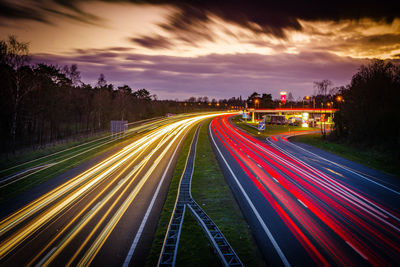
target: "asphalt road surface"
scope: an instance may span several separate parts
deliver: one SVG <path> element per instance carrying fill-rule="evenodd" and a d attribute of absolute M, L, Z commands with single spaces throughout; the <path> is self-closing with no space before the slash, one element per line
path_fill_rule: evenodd
<path fill-rule="evenodd" d="M 400 184 L 398 179 L 311 147 L 291 143 L 284 137 L 280 136 L 262 140 L 253 137 L 232 125 L 228 116 L 222 116 L 214 119 L 210 125 L 210 136 L 218 159 L 230 185 L 252 229 L 258 243 L 269 264 L 289 266 L 313 266 L 317 265 L 362 266 L 374 265 L 385 266 L 398 265 L 400 261 Z"/>
<path fill-rule="evenodd" d="M 0 224 L 0 266 L 50 265 L 55 266 L 74 265 L 118 266 L 143 265 L 148 248 L 149 249 L 160 211 L 164 202 L 178 149 L 186 133 L 198 122 L 215 115 L 203 115 L 180 120 L 156 129 L 82 172 L 70 178 L 64 183 L 52 189 L 13 213 L 3 218 Z"/>

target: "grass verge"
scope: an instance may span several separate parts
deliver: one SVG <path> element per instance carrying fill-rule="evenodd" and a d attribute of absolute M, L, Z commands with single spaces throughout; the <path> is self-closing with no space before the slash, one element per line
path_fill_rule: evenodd
<path fill-rule="evenodd" d="M 251 125 L 255 127 L 258 127 L 258 123 L 253 123 L 247 122 L 247 123 L 240 120 L 240 116 L 236 116 L 232 118 L 232 122 L 240 128 L 251 134 L 264 139 L 264 138 L 268 137 L 272 135 L 278 134 L 286 132 L 292 132 L 303 131 L 306 129 L 298 126 L 280 125 L 272 125 L 266 124 L 266 126 L 265 131 L 259 131 L 256 129 L 250 126 Z"/>
<path fill-rule="evenodd" d="M 192 182 L 192 195 L 195 200 L 207 213 L 220 229 L 242 261 L 247 266 L 266 266 L 253 238 L 248 225 L 244 218 L 238 205 L 228 185 L 225 180 L 211 145 L 208 134 L 208 126 L 211 120 L 207 120 L 203 125 L 201 129 L 197 146 L 196 161 Z M 195 237 L 192 233 L 186 233 L 192 235 Z M 200 261 L 201 255 L 198 255 Z"/>
<path fill-rule="evenodd" d="M 146 261 L 146 266 L 157 266 L 158 259 L 160 254 L 165 235 L 175 203 L 177 195 L 180 179 L 184 169 L 188 152 L 190 147 L 191 142 L 193 138 L 196 128 L 194 127 L 188 134 L 183 144 L 178 157 L 173 176 L 171 180 L 167 197 L 162 210 L 156 231 L 149 254 Z"/>
<path fill-rule="evenodd" d="M 182 230 L 179 244 L 178 249 L 176 266 L 205 267 L 222 266 L 217 255 L 213 252 L 213 247 L 209 241 L 200 225 L 197 222 L 195 218 L 190 211 L 188 207 L 186 209 L 184 221 L 182 226 Z"/>
<path fill-rule="evenodd" d="M 394 156 L 387 152 L 379 151 L 371 148 L 367 149 L 366 148 L 360 149 L 350 145 L 347 143 L 339 143 L 327 140 L 323 140 L 321 135 L 319 132 L 318 134 L 302 135 L 296 136 L 291 138 L 292 141 L 300 142 L 308 144 L 327 151 L 348 159 L 387 173 L 400 177 L 400 169 L 398 168 L 400 161 L 398 157 Z"/>
<path fill-rule="evenodd" d="M 236 252 L 245 265 L 252 266 L 266 266 L 252 236 L 248 225 L 243 217 L 239 207 L 236 202 L 223 176 L 211 146 L 208 136 L 208 125 L 211 119 L 204 122 L 199 134 L 195 163 L 195 168 L 192 180 L 192 194 L 197 203 L 204 209 L 221 230 Z M 177 266 L 221 266 L 218 257 L 213 253 L 213 249 L 205 234 L 193 216 L 191 215 L 190 210 L 186 209 L 185 218 L 183 224 L 177 258 Z M 180 178 L 182 174 L 188 152 L 195 131 L 195 127 L 189 134 L 184 143 L 180 154 L 177 163 L 171 183 L 166 201 L 164 205 L 150 252 L 145 266 L 156 266 L 159 256 L 164 238 L 175 202 Z"/>

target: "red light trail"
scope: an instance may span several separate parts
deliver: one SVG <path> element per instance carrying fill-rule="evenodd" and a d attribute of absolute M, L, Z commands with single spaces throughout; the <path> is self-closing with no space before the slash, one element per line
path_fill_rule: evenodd
<path fill-rule="evenodd" d="M 211 126 L 212 133 L 238 165 L 242 168 L 244 172 L 265 199 L 264 205 L 270 205 L 282 221 L 317 265 L 356 265 L 367 261 L 373 265 L 387 266 L 399 261 L 400 249 L 399 245 L 400 235 L 400 227 L 398 214 L 386 208 L 363 192 L 349 185 L 345 178 L 339 179 L 324 172 L 283 151 L 247 134 L 233 126 L 228 120 L 229 114 L 214 119 Z M 275 136 L 272 140 L 277 141 Z"/>

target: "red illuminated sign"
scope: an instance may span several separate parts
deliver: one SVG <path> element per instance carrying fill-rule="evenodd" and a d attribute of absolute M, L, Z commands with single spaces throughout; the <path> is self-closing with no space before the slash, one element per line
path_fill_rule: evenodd
<path fill-rule="evenodd" d="M 286 92 L 282 92 L 280 93 L 281 97 L 280 100 L 281 98 L 281 103 L 286 103 Z"/>

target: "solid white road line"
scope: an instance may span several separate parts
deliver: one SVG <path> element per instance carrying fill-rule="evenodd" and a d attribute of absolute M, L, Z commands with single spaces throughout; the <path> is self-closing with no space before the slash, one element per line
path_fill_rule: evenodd
<path fill-rule="evenodd" d="M 368 178 L 367 177 L 356 172 L 351 170 L 351 169 L 335 162 L 329 160 L 312 152 L 301 147 L 291 142 L 288 142 L 292 145 L 315 156 L 316 157 L 326 161 L 350 172 L 356 175 L 373 183 L 390 191 L 398 195 L 400 195 L 400 192 L 397 191 L 392 189 L 373 180 Z"/>
<path fill-rule="evenodd" d="M 387 215 L 400 222 L 400 218 L 394 215 L 382 208 L 378 206 L 364 197 L 354 192 L 352 192 L 353 195 L 349 194 L 351 193 L 346 187 L 346 192 L 342 189 L 340 189 L 341 195 L 345 194 L 344 198 L 348 199 L 350 198 L 352 202 L 357 201 L 355 202 L 360 203 L 366 208 L 365 204 L 366 205 L 370 206 L 368 208 L 373 210 L 383 217 L 387 218 L 386 214 Z M 281 151 L 283 153 L 293 158 L 317 172 L 321 174 L 322 176 L 322 172 L 301 160 L 286 150 L 274 144 L 270 143 L 270 145 Z M 383 221 L 395 229 L 398 230 L 398 228 L 386 221 L 379 217 L 376 217 L 376 215 L 372 215 L 375 217 Z M 322 159 L 330 162 L 330 161 L 319 156 L 307 150 L 303 149 L 305 151 L 315 155 L 316 156 L 321 158 Z M 339 164 L 332 162 L 334 164 L 342 168 L 342 169 L 346 169 L 345 167 Z M 354 173 L 356 174 L 362 177 L 360 174 Z M 369 180 L 368 178 L 364 177 L 363 178 Z M 392 191 L 394 191 L 389 188 L 386 188 Z M 292 144 L 296 147 L 298 145 Z M 359 198 L 354 198 L 357 196 Z M 360 206 L 357 204 L 358 208 Z M 386 186 L 380 185 L 384 187 Z M 368 213 L 370 213 L 369 210 Z"/>
<path fill-rule="evenodd" d="M 354 250 L 363 258 L 366 260 L 368 260 L 368 258 L 355 247 L 348 241 L 345 242 Z"/>
<path fill-rule="evenodd" d="M 211 138 L 216 148 L 235 181 L 246 200 L 251 208 L 253 212 L 256 216 L 264 231 L 267 235 L 278 254 L 282 261 L 285 266 L 290 266 L 290 264 L 270 231 L 264 222 L 254 205 L 251 201 L 249 197 L 241 185 L 236 176 L 229 165 L 227 161 L 220 150 L 215 141 L 211 129 L 211 122 L 209 125 L 209 130 Z"/>
<path fill-rule="evenodd" d="M 40 262 L 35 265 L 37 267 L 42 266 L 44 262 L 48 259 L 57 248 L 58 247 L 53 247 L 45 256 Z"/>
<path fill-rule="evenodd" d="M 297 199 L 304 207 L 308 208 L 309 207 L 305 204 L 299 199 Z"/>
<path fill-rule="evenodd" d="M 128 267 L 133 255 L 141 236 L 143 232 L 143 230 L 147 222 L 150 213 L 157 198 L 162 185 L 168 171 L 178 149 L 183 139 L 184 138 L 182 138 L 175 149 L 173 154 L 171 158 L 170 159 L 161 179 L 160 180 L 156 190 L 143 218 L 141 224 L 132 244 L 130 248 L 123 264 L 123 267 Z"/>

